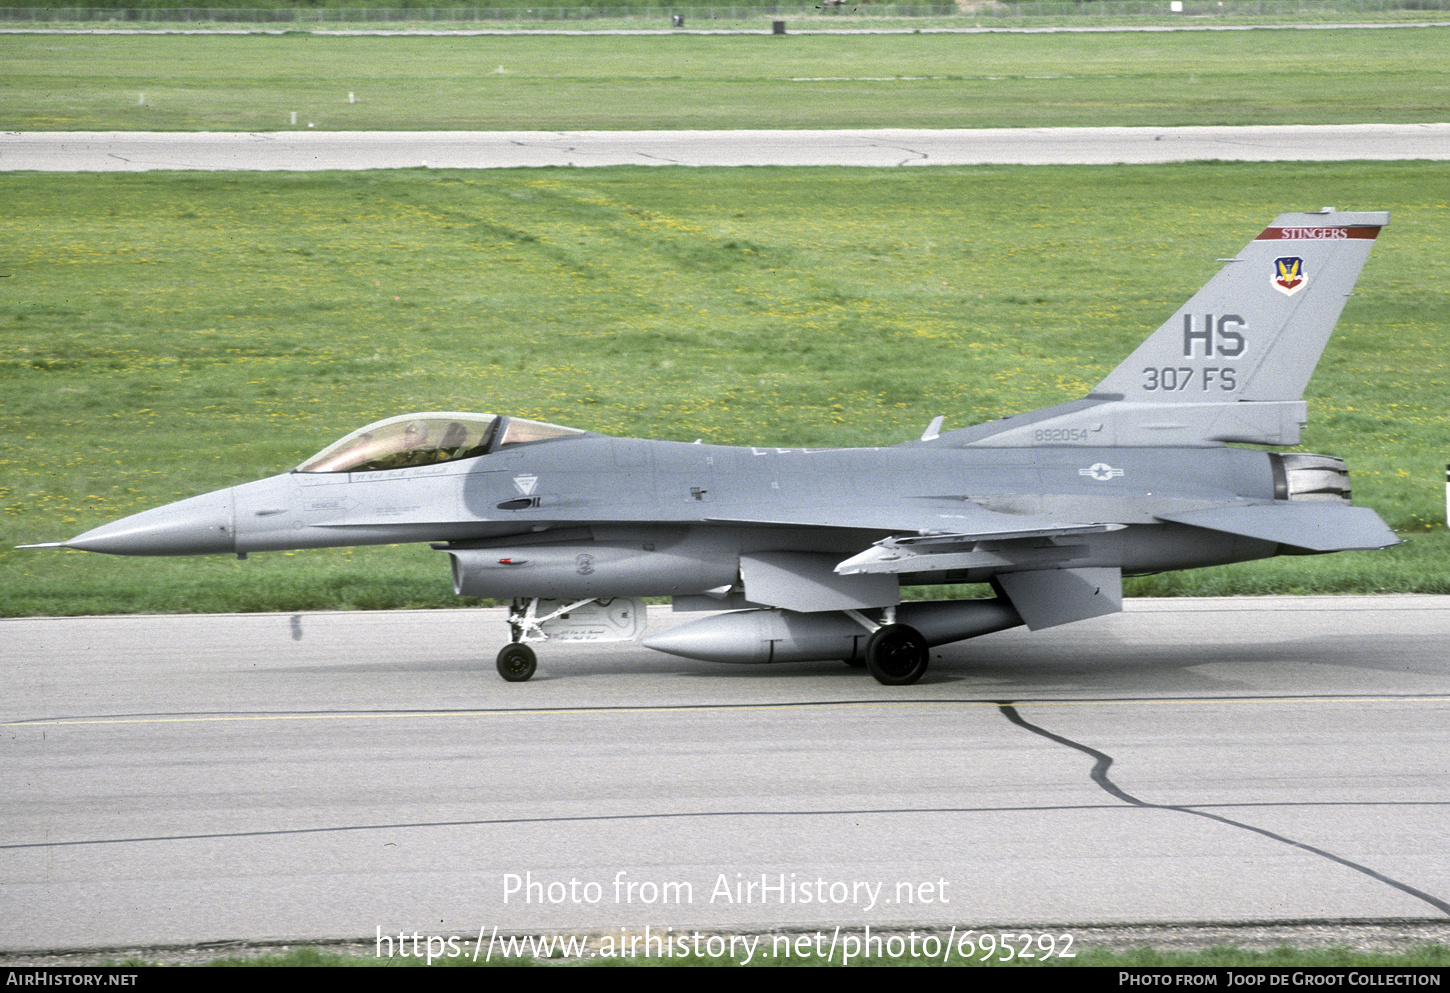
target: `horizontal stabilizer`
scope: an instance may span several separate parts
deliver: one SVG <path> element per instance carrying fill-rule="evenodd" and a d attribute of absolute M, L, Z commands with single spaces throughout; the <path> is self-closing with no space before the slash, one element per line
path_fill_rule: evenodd
<path fill-rule="evenodd" d="M 1400 540 L 1372 509 L 1328 502 L 1291 502 L 1266 505 L 1223 507 L 1157 515 L 1158 519 L 1276 543 L 1312 552 L 1378 549 L 1398 544 Z"/>

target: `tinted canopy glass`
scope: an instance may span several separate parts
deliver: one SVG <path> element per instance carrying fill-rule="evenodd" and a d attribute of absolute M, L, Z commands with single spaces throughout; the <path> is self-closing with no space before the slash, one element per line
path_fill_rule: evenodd
<path fill-rule="evenodd" d="M 507 418 L 489 414 L 450 412 L 427 412 L 397 416 L 371 424 L 344 437 L 298 467 L 297 471 L 313 473 L 374 471 L 407 468 L 472 458 L 503 447 L 584 433 L 576 429 L 518 418 Z"/>

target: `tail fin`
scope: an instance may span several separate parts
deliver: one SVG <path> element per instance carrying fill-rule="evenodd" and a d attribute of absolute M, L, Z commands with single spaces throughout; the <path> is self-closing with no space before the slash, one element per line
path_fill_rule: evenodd
<path fill-rule="evenodd" d="M 1064 443 L 1123 445 L 1218 445 L 1228 442 L 1295 445 L 1307 416 L 1302 394 L 1381 228 L 1389 223 L 1388 212 L 1326 212 L 1282 214 L 1097 386 L 1084 401 L 997 422 L 1002 429 L 964 442 L 980 446 L 1031 444 L 1033 438 Z"/>
<path fill-rule="evenodd" d="M 1093 395 L 1115 395 L 1127 400 L 1154 403 L 1221 401 L 1280 401 L 1300 399 L 1380 230 L 1389 220 L 1387 213 L 1344 213 L 1282 214 L 1093 390 Z"/>

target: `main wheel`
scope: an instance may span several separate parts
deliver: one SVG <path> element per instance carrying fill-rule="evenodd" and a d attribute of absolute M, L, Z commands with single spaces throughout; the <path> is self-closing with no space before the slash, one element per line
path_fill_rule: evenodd
<path fill-rule="evenodd" d="M 873 677 L 883 685 L 906 685 L 914 683 L 926 672 L 929 661 L 929 649 L 923 637 L 914 628 L 900 624 L 884 626 L 876 630 L 868 640 L 865 651 L 867 666 Z"/>
<path fill-rule="evenodd" d="M 498 654 L 496 661 L 497 670 L 503 679 L 510 682 L 520 682 L 529 680 L 536 672 L 537 660 L 536 653 L 526 645 L 518 643 L 511 643 L 503 648 Z"/>

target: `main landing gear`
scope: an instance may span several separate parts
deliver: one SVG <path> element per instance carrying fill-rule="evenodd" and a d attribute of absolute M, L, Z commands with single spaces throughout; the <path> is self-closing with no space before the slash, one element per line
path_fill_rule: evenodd
<path fill-rule="evenodd" d="M 879 683 L 886 685 L 908 685 L 917 682 L 926 672 L 930 658 L 929 646 L 919 631 L 909 625 L 897 623 L 895 606 L 884 608 L 881 622 L 877 623 L 855 610 L 844 611 L 847 615 L 871 632 L 861 657 L 854 654 L 844 661 L 853 668 L 866 668 Z"/>
<path fill-rule="evenodd" d="M 910 626 L 892 623 L 879 627 L 872 634 L 865 645 L 866 667 L 877 681 L 885 685 L 906 685 L 915 683 L 924 675 L 928 667 L 930 654 L 928 645 L 920 633 Z"/>

